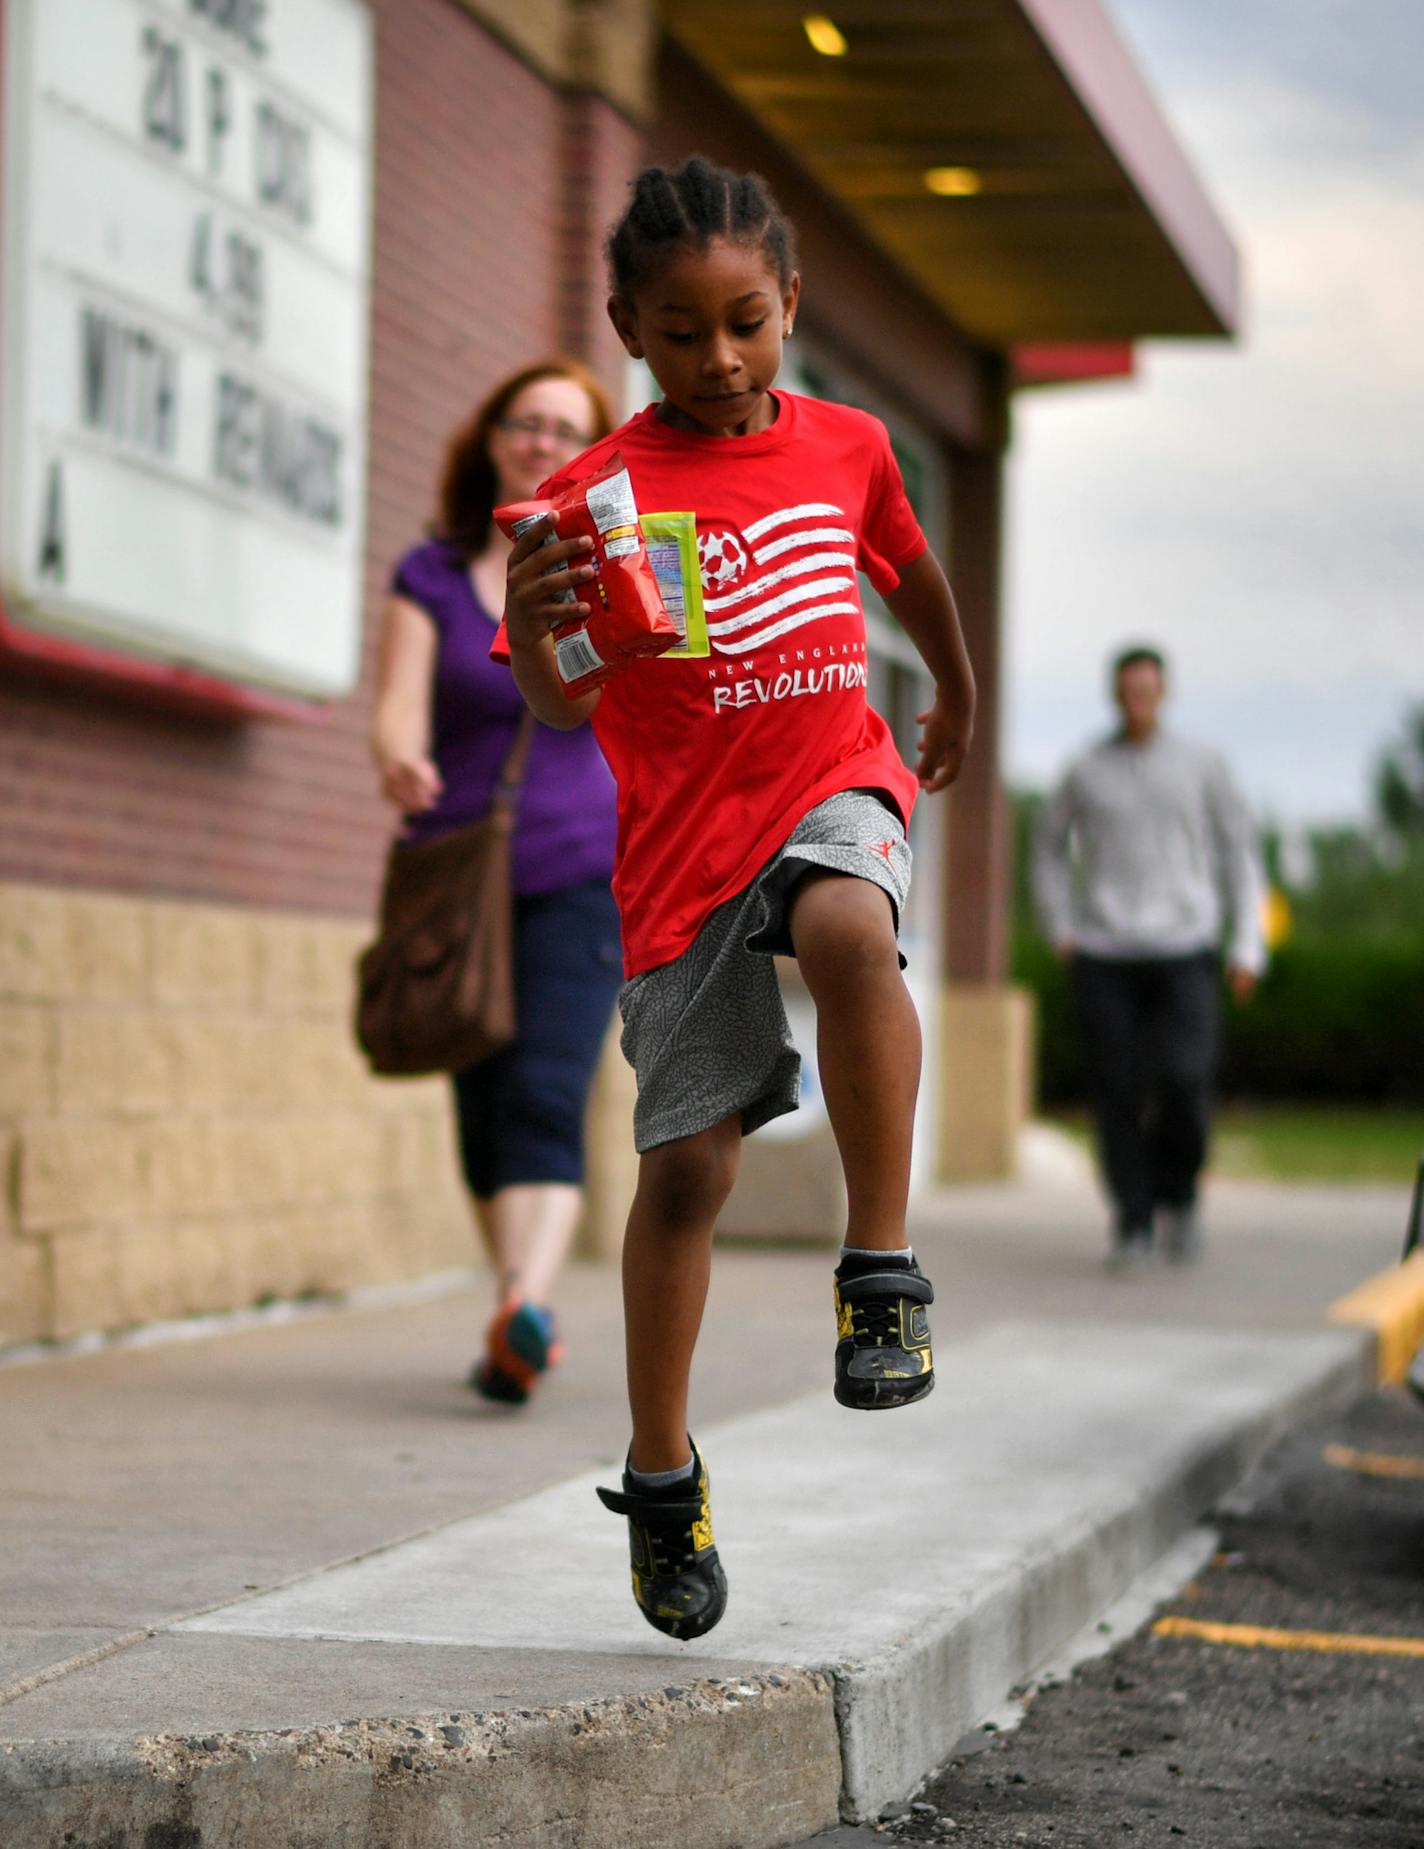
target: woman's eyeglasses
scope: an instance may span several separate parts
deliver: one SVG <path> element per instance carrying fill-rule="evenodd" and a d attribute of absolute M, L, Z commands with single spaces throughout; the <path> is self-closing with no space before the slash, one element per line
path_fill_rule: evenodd
<path fill-rule="evenodd" d="M 497 428 L 508 434 L 530 437 L 547 437 L 566 447 L 581 449 L 587 446 L 592 440 L 587 434 L 565 421 L 555 421 L 536 415 L 502 417 L 497 420 Z"/>

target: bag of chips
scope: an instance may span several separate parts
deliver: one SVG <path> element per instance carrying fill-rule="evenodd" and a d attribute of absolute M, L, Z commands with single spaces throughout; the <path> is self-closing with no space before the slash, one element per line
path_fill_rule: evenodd
<path fill-rule="evenodd" d="M 496 508 L 493 516 L 502 530 L 513 540 L 550 514 L 555 522 L 542 544 L 583 536 L 594 539 L 592 552 L 572 562 L 593 564 L 594 579 L 559 594 L 559 601 L 589 603 L 591 612 L 559 625 L 552 631 L 557 669 L 567 698 L 578 698 L 636 659 L 656 656 L 683 643 L 683 635 L 667 613 L 642 533 L 630 478 L 620 455 L 616 453 L 601 470 L 547 500 L 535 500 Z M 490 653 L 495 660 L 509 661 L 507 639 L 502 623 Z"/>

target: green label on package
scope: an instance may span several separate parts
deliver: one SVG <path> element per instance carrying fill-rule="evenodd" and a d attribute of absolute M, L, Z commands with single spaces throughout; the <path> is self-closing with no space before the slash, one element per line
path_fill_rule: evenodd
<path fill-rule="evenodd" d="M 659 512 L 640 515 L 640 524 L 647 551 L 668 616 L 682 636 L 682 641 L 655 659 L 670 660 L 709 656 L 710 650 L 703 600 L 694 513 L 688 512 Z"/>

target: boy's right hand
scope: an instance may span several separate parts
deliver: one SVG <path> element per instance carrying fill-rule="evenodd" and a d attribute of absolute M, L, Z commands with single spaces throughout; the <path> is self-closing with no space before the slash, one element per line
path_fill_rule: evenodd
<path fill-rule="evenodd" d="M 556 627 L 590 613 L 588 603 L 559 601 L 560 593 L 570 590 L 578 593 L 594 575 L 592 563 L 587 561 L 594 542 L 585 536 L 544 544 L 545 536 L 556 529 L 553 517 L 548 515 L 517 539 L 508 557 L 505 617 L 506 631 L 512 647 L 536 647 Z"/>

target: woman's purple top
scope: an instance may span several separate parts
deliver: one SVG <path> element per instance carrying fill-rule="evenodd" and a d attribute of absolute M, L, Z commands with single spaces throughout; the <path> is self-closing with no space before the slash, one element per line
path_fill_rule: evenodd
<path fill-rule="evenodd" d="M 445 787 L 434 808 L 407 818 L 406 841 L 424 842 L 480 818 L 487 810 L 525 708 L 510 669 L 488 659 L 497 624 L 478 599 L 466 559 L 456 547 L 435 540 L 414 548 L 402 558 L 393 576 L 392 589 L 424 610 L 438 628 L 432 716 L 432 755 Z M 516 816 L 513 855 L 514 890 L 526 896 L 611 877 L 616 837 L 616 795 L 614 781 L 588 724 L 562 732 L 536 723 Z"/>

